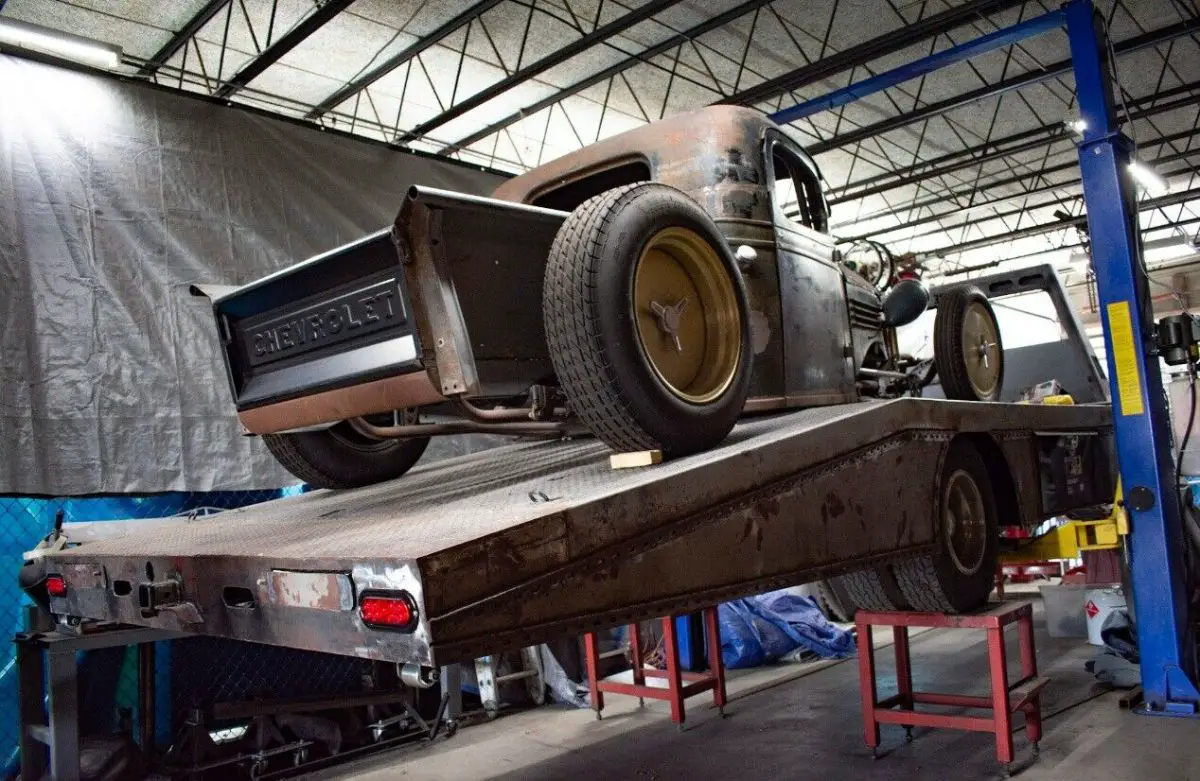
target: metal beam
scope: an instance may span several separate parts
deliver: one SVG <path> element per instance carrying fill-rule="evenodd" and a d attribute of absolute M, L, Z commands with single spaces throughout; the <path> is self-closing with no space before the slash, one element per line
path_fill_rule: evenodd
<path fill-rule="evenodd" d="M 742 105 L 753 105 L 790 91 L 802 88 L 844 71 L 863 65 L 871 61 L 900 51 L 988 15 L 1023 6 L 1027 0 L 974 0 L 867 41 L 802 67 L 775 77 L 726 98 L 719 102 Z"/>
<path fill-rule="evenodd" d="M 903 169 L 889 170 L 830 190 L 838 194 L 830 199 L 831 205 L 858 199 L 893 188 L 892 180 L 909 179 L 902 184 L 910 184 L 1004 156 L 1017 153 L 1061 140 L 1066 129 L 1065 122 L 1055 122 L 997 139 L 989 140 L 975 146 L 950 152 L 938 157 L 914 163 Z M 1129 113 L 1123 117 L 1125 122 L 1146 118 L 1178 108 L 1194 105 L 1200 98 L 1200 80 L 1172 88 L 1129 102 Z"/>
<path fill-rule="evenodd" d="M 680 0 L 652 0 L 649 3 L 598 28 L 547 56 L 523 68 L 398 136 L 395 142 L 402 144 L 412 141 L 482 105 L 508 90 L 566 61 L 608 38 L 621 33 L 682 1 Z"/>
<path fill-rule="evenodd" d="M 994 144 L 985 144 L 972 148 L 975 153 L 970 157 L 950 164 L 919 166 L 911 166 L 897 177 L 883 183 L 857 190 L 829 199 L 828 203 L 832 206 L 861 199 L 866 197 L 968 169 L 999 159 L 1046 146 L 1053 143 L 1071 139 L 1069 132 L 1060 124 L 1049 126 L 1051 132 L 1015 146 L 1002 146 L 998 147 Z"/>
<path fill-rule="evenodd" d="M 271 44 L 213 93 L 215 98 L 226 99 L 245 86 L 314 33 L 351 4 L 355 0 L 327 0 L 287 33 Z"/>
<path fill-rule="evenodd" d="M 316 119 L 322 116 L 346 100 L 370 86 L 383 77 L 404 65 L 417 56 L 474 20 L 505 0 L 480 0 L 387 60 L 333 93 L 305 115 L 306 119 Z"/>
<path fill-rule="evenodd" d="M 853 236 L 838 237 L 839 243 L 850 243 L 865 239 L 877 239 L 881 236 L 910 228 L 937 223 L 955 215 L 983 211 L 1018 201 L 1025 201 L 1032 196 L 1080 187 L 1081 179 L 1073 178 L 1062 182 L 1046 184 L 1017 193 L 924 217 L 906 220 L 901 224 Z M 1062 198 L 1039 203 L 1025 204 L 1019 209 L 1003 212 L 996 212 L 975 220 L 970 220 L 907 237 L 911 239 L 938 233 L 949 233 L 969 226 L 1012 217 L 1024 212 L 1055 205 L 1062 202 Z M 1200 148 L 1172 155 L 1152 161 L 1150 165 L 1200 155 Z M 1167 177 L 1181 176 L 1192 172 L 1194 168 L 1190 163 L 1187 167 L 1161 173 Z M 910 210 L 905 208 L 897 211 L 879 215 L 866 219 L 877 219 Z M 1078 195 L 1070 195 L 1063 198 L 1077 199 Z"/>
<path fill-rule="evenodd" d="M 815 155 L 874 137 L 982 100 L 1071 73 L 1071 59 L 1066 59 L 1040 70 L 1015 76 L 994 85 L 990 85 L 922 107 L 898 116 L 856 129 L 848 133 L 808 146 L 808 152 Z M 1200 32 L 1200 19 L 1190 19 L 1114 44 L 1114 51 L 1119 55 L 1128 53 L 1170 41 L 1176 38 Z"/>
<path fill-rule="evenodd" d="M 841 241 L 856 241 L 939 220 L 958 213 L 978 210 L 1010 201 L 1079 184 L 1081 179 L 1075 178 L 1030 189 L 1008 196 L 974 204 L 962 209 L 952 209 L 926 217 L 906 220 L 903 224 L 862 235 L 847 237 Z M 975 185 L 968 193 L 949 193 L 950 196 L 967 195 L 988 191 L 995 188 L 1017 184 L 1030 179 L 1077 168 L 1077 161 L 1072 161 Z M 946 201 L 946 195 L 938 195 L 919 201 L 915 201 L 898 208 L 860 216 L 852 224 L 858 224 L 904 213 L 911 213 Z M 1200 147 L 1193 149 L 1162 155 L 1152 160 L 1142 161 L 1158 170 L 1165 164 L 1194 157 L 1200 156 Z M 1148 147 L 1169 144 L 1195 135 L 1195 131 L 1189 130 L 1145 141 L 1143 146 Z M 1167 177 L 1184 175 L 1193 169 L 1189 168 L 1162 173 Z"/>
<path fill-rule="evenodd" d="M 1088 222 L 1087 215 L 1080 215 L 1069 219 L 1035 225 L 1004 233 L 972 240 L 921 252 L 923 256 L 942 256 L 961 253 L 972 250 L 1064 229 L 1086 226 Z M 1173 193 L 1139 202 L 1137 212 L 1143 212 L 1200 199 L 1200 187 L 1190 190 Z"/>
<path fill-rule="evenodd" d="M 1010 263 L 1019 260 L 1025 260 L 1063 251 L 1085 248 L 1089 244 L 1081 242 L 1065 243 L 1059 246 L 1039 250 L 985 263 L 934 272 L 944 278 L 974 273 L 984 269 L 995 268 L 1003 262 Z M 1142 230 L 1143 236 L 1168 230 L 1176 231 L 1200 223 L 1200 218 L 1192 218 L 1150 227 Z M 1144 246 L 1148 249 L 1166 245 L 1170 237 L 1147 241 Z M 1159 266 L 1149 269 L 1153 272 L 1159 272 L 1181 268 L 1186 264 L 1171 264 L 1165 267 Z M 1065 286 L 1069 288 L 1085 283 L 1077 282 Z M 1186 265 L 1188 266 L 1200 264 L 1200 260 Z"/>
<path fill-rule="evenodd" d="M 603 82 L 639 64 L 644 63 L 657 56 L 689 42 L 700 36 L 725 25 L 768 4 L 774 0 L 750 0 L 647 49 L 631 56 L 560 90 L 545 98 L 522 108 L 500 120 L 441 149 L 438 154 L 448 155 L 471 145 L 523 119 L 560 102 L 590 87 Z"/>
<path fill-rule="evenodd" d="M 951 47 L 916 61 L 887 71 L 822 96 L 773 113 L 770 118 L 780 124 L 786 124 L 811 115 L 836 108 L 924 75 L 1047 32 L 1061 28 L 1064 17 L 1063 11 L 1054 11 Z"/>
<path fill-rule="evenodd" d="M 230 0 L 210 0 L 151 57 L 139 69 L 136 75 L 140 77 L 151 77 L 163 65 L 180 50 L 213 18 L 227 5 Z"/>

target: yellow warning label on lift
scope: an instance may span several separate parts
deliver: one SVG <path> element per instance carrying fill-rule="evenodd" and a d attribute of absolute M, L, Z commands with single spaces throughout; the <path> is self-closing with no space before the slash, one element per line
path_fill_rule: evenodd
<path fill-rule="evenodd" d="M 1134 335 L 1128 300 L 1109 303 L 1107 307 L 1108 322 L 1118 389 L 1120 411 L 1123 416 L 1143 415 L 1144 411 L 1144 403 L 1140 386 L 1140 369 L 1134 347 Z"/>

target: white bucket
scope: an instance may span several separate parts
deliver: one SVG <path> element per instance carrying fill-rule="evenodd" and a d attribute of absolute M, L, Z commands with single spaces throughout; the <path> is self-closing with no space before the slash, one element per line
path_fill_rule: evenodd
<path fill-rule="evenodd" d="M 1101 635 L 1101 630 L 1108 615 L 1117 610 L 1127 609 L 1127 602 L 1122 590 L 1118 585 L 1114 587 L 1091 589 L 1085 593 L 1084 610 L 1086 616 L 1088 640 L 1090 644 L 1100 646 L 1104 645 Z"/>

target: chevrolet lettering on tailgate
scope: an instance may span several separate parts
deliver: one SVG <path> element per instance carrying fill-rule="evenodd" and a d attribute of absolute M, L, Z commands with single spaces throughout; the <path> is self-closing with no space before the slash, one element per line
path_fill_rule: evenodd
<path fill-rule="evenodd" d="M 379 331 L 404 322 L 404 313 L 396 279 L 386 279 L 294 310 L 259 323 L 246 322 L 242 330 L 243 345 L 251 365 L 256 366 L 307 352 Z"/>

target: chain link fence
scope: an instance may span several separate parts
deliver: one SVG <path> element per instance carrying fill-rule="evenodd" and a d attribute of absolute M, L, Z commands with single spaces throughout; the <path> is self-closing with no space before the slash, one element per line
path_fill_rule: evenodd
<path fill-rule="evenodd" d="M 359 692 L 367 662 L 352 658 L 203 637 L 155 643 L 155 736 L 160 748 L 169 745 L 192 709 L 206 710 L 218 702 Z M 8 574 L 0 582 L 0 627 L 10 636 L 25 630 L 25 608 L 32 603 L 18 586 L 16 576 L 26 553 L 54 529 L 56 515 L 61 512 L 65 523 L 92 521 L 162 518 L 236 508 L 300 492 L 298 487 L 284 490 L 210 493 L 172 493 L 155 495 L 56 499 L 42 497 L 0 496 L 0 570 Z M 81 733 L 101 734 L 138 723 L 138 650 L 133 646 L 90 652 L 80 660 Z M 0 654 L 0 778 L 8 777 L 18 769 L 17 675 L 14 646 L 7 642 Z"/>

